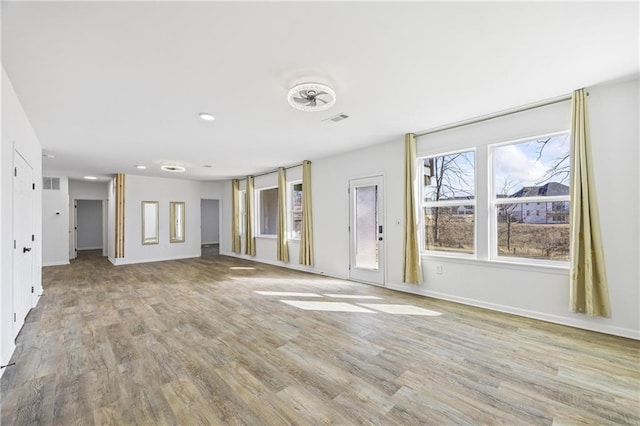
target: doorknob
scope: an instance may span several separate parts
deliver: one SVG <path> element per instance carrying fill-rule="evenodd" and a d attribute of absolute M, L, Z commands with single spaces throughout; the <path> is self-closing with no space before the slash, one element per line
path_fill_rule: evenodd
<path fill-rule="evenodd" d="M 23 253 L 30 252 L 31 250 L 31 248 L 24 247 L 23 249 Z"/>

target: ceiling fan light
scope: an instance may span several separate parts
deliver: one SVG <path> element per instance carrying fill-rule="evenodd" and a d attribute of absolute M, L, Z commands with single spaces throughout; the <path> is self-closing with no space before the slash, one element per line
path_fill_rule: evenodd
<path fill-rule="evenodd" d="M 326 85 L 319 83 L 302 83 L 296 85 L 289 90 L 287 98 L 289 103 L 293 108 L 304 111 L 322 111 L 331 108 L 335 103 L 336 99 L 336 95 L 333 89 Z"/>
<path fill-rule="evenodd" d="M 161 170 L 173 173 L 181 173 L 186 171 L 185 167 L 179 164 L 169 163 L 161 165 Z"/>

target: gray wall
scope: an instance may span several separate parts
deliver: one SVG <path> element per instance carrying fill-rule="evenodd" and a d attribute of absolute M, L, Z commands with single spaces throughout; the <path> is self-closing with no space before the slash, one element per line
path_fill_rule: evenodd
<path fill-rule="evenodd" d="M 103 249 L 103 209 L 101 200 L 77 200 L 77 250 L 98 249 Z"/>

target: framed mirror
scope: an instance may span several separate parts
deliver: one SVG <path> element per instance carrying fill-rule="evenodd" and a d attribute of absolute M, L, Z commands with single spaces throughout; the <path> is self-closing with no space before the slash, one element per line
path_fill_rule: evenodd
<path fill-rule="evenodd" d="M 170 202 L 170 242 L 172 243 L 185 242 L 185 202 Z"/>
<path fill-rule="evenodd" d="M 142 245 L 157 244 L 159 243 L 159 222 L 158 218 L 159 210 L 159 205 L 157 201 L 142 201 L 141 213 L 142 219 Z"/>

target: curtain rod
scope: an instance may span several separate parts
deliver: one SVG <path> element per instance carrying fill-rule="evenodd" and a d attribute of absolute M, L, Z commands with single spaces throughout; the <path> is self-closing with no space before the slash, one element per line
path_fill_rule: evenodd
<path fill-rule="evenodd" d="M 254 177 L 258 177 L 269 174 L 276 173 L 278 172 L 279 168 L 277 169 L 268 171 L 253 175 L 248 175 Z M 286 170 L 293 168 L 302 166 L 303 164 L 303 162 L 289 166 L 283 168 Z"/>
<path fill-rule="evenodd" d="M 474 118 L 447 125 L 424 131 L 419 133 L 415 133 L 416 138 L 417 137 L 425 136 L 431 134 L 449 130 L 473 124 L 479 123 L 497 118 L 514 114 L 562 102 L 572 99 L 572 94 L 569 94 L 535 103 L 525 105 L 487 115 Z"/>

